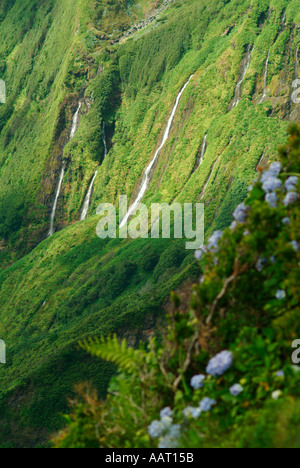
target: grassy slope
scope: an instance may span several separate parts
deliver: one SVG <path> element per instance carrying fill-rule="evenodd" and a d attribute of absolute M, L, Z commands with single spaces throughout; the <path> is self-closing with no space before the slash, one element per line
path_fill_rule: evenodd
<path fill-rule="evenodd" d="M 76 222 L 90 178 L 102 157 L 101 128 L 105 120 L 111 150 L 100 170 L 96 182 L 91 213 L 100 201 L 114 201 L 118 194 L 132 194 L 143 170 L 158 144 L 178 91 L 191 74 L 196 73 L 180 104 L 170 138 L 160 157 L 151 186 L 146 197 L 146 201 L 196 201 L 218 156 L 222 154 L 205 194 L 207 230 L 227 225 L 233 208 L 243 197 L 263 151 L 271 161 L 277 146 L 285 140 L 287 122 L 282 120 L 289 110 L 290 86 L 294 76 L 294 59 L 297 40 L 295 26 L 295 2 L 273 1 L 259 6 L 261 11 L 249 10 L 250 1 L 233 1 L 225 6 L 216 2 L 187 0 L 166 10 L 164 16 L 169 20 L 155 28 L 152 23 L 147 30 L 120 44 L 111 45 L 109 40 L 96 41 L 105 23 L 101 11 L 96 12 L 97 22 L 90 23 L 94 12 L 86 0 L 77 11 L 74 2 L 55 2 L 51 25 L 41 3 L 37 11 L 41 24 L 35 19 L 33 28 L 49 30 L 33 61 L 34 73 L 22 63 L 25 49 L 32 59 L 38 34 L 31 29 L 17 40 L 14 33 L 2 56 L 9 57 L 5 78 L 15 76 L 16 82 L 11 99 L 14 112 L 1 133 L 2 157 L 0 188 L 3 197 L 8 196 L 12 186 L 25 198 L 27 208 L 22 227 L 31 242 L 47 229 L 49 207 L 62 157 L 55 135 L 63 142 L 80 89 L 89 75 L 90 83 L 84 94 L 89 98 L 94 90 L 95 102 L 91 110 L 83 116 L 77 135 L 64 151 L 68 167 L 58 215 L 66 223 Z M 73 383 L 93 377 L 103 396 L 113 369 L 83 356 L 75 344 L 84 336 L 119 330 L 128 335 L 133 343 L 142 336 L 141 329 L 151 328 L 165 298 L 183 279 L 196 273 L 192 264 L 185 271 L 185 252 L 172 243 L 139 241 L 132 242 L 120 241 L 101 242 L 95 235 L 96 218 L 91 217 L 84 223 L 76 223 L 40 244 L 34 251 L 3 272 L 0 277 L 0 335 L 8 344 L 9 365 L 0 369 L 3 387 L 0 417 L 9 421 L 3 430 L 2 439 L 13 437 L 15 444 L 31 444 L 43 439 L 41 427 L 54 431 L 61 423 L 58 413 L 65 410 L 65 394 L 70 394 Z M 255 49 L 243 91 L 244 99 L 236 110 L 227 112 L 234 91 L 245 44 L 255 42 Z M 262 92 L 263 70 L 268 49 L 271 53 L 268 85 L 271 101 L 257 105 Z M 13 21 L 27 4 L 18 2 L 0 26 L 7 36 Z M 202 167 L 191 175 L 203 137 L 208 131 L 208 148 Z M 27 240 L 14 235 L 10 243 L 17 242 L 19 250 L 28 248 Z M 66 121 L 58 131 L 58 117 L 63 107 Z M 280 31 L 280 20 L 287 5 L 285 30 Z M 117 16 L 119 32 L 125 27 L 123 13 Z M 264 28 L 254 28 L 258 17 L 262 17 Z M 155 49 L 156 62 L 148 61 L 151 49 Z M 27 116 L 20 122 L 17 118 L 19 108 Z M 268 3 L 272 6 L 271 18 L 266 15 Z M 46 195 L 39 194 L 41 178 Z M 105 70 L 101 75 L 96 75 L 99 65 Z M 50 90 L 47 84 L 52 76 L 54 80 Z M 25 106 L 30 89 L 33 95 Z M 222 35 L 232 25 L 230 35 Z M 16 432 L 14 418 L 20 421 Z M 5 137 L 13 129 L 13 138 Z M 116 36 L 118 31 L 107 31 Z M 35 427 L 36 435 L 30 436 Z"/>

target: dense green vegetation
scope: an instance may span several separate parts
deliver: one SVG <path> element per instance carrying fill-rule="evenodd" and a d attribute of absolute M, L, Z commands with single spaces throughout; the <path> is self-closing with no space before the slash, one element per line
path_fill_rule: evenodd
<path fill-rule="evenodd" d="M 281 150 L 282 166 L 272 166 L 272 177 L 264 175 L 256 181 L 246 201 L 234 214 L 236 220 L 227 232 L 210 237 L 203 259 L 203 276 L 191 293 L 189 309 L 179 295 L 173 295 L 174 306 L 168 317 L 168 327 L 159 342 L 153 337 L 147 350 L 128 347 L 125 339 L 120 345 L 117 338 L 87 341 L 82 345 L 91 354 L 119 365 L 119 374 L 110 384 L 110 394 L 105 403 L 98 401 L 96 392 L 83 388 L 77 402 L 73 402 L 71 416 L 67 417 L 68 427 L 55 438 L 56 446 L 63 448 L 108 448 L 157 447 L 164 448 L 183 447 L 190 448 L 197 447 L 298 448 L 300 441 L 300 413 L 299 366 L 292 366 L 291 356 L 293 339 L 300 334 L 299 313 L 299 213 L 300 128 L 293 127 L 288 145 Z M 281 188 L 271 192 L 276 200 L 276 206 L 268 199 L 264 176 Z M 225 349 L 222 353 L 207 364 L 210 356 Z"/>
<path fill-rule="evenodd" d="M 207 235 L 230 224 L 234 208 L 246 197 L 248 184 L 253 179 L 259 160 L 264 167 L 274 159 L 277 147 L 286 140 L 288 121 L 299 118 L 299 106 L 291 102 L 291 84 L 296 75 L 295 58 L 299 41 L 297 0 L 223 0 L 175 0 L 154 21 L 128 38 L 121 36 L 131 26 L 163 3 L 144 0 L 129 1 L 59 0 L 16 0 L 1 2 L 0 13 L 0 62 L 0 76 L 7 84 L 7 101 L 0 109 L 0 338 L 7 342 L 8 364 L 0 367 L 2 385 L 0 393 L 0 445 L 31 446 L 45 442 L 49 433 L 61 427 L 67 407 L 66 396 L 73 396 L 73 384 L 91 379 L 103 398 L 114 367 L 84 354 L 77 346 L 79 340 L 117 332 L 133 344 L 146 337 L 163 317 L 165 300 L 171 290 L 199 276 L 201 268 L 181 242 L 162 240 L 102 241 L 96 237 L 96 206 L 102 202 L 117 202 L 119 195 L 134 196 L 143 171 L 159 144 L 177 95 L 190 76 L 194 74 L 180 101 L 168 141 L 158 159 L 145 202 L 197 202 L 208 181 L 204 197 Z M 241 72 L 241 64 L 250 43 L 254 45 L 250 66 L 243 85 L 243 99 L 234 110 L 228 112 Z M 55 221 L 57 234 L 46 240 L 51 209 L 63 158 L 67 165 Z M 87 188 L 97 167 L 98 171 L 88 218 L 84 223 L 78 221 Z M 72 141 L 68 142 L 70 126 L 80 98 L 82 102 L 80 126 Z M 264 67 L 269 51 L 270 55 L 267 84 L 268 98 L 262 103 Z M 208 143 L 203 163 L 197 167 L 204 134 Z M 104 162 L 103 123 L 109 152 Z"/>

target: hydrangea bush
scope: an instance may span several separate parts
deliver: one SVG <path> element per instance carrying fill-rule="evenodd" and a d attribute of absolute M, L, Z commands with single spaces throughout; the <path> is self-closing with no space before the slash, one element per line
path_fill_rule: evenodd
<path fill-rule="evenodd" d="M 173 307 L 169 311 L 166 328 L 160 332 L 161 338 L 151 340 L 148 347 L 135 350 L 128 348 L 125 341 L 121 345 L 116 338 L 86 343 L 82 346 L 93 354 L 116 363 L 120 369 L 119 375 L 112 380 L 107 401 L 99 402 L 92 390 L 81 392 L 82 397 L 72 405 L 72 412 L 67 421 L 67 428 L 54 439 L 57 447 L 156 447 L 165 448 L 184 447 L 299 447 L 300 419 L 300 371 L 291 361 L 293 340 L 300 339 L 299 279 L 299 181 L 300 159 L 300 128 L 295 125 L 290 130 L 289 145 L 280 149 L 280 159 L 271 165 L 267 171 L 260 173 L 250 188 L 247 199 L 233 211 L 233 224 L 224 232 L 216 231 L 202 249 L 195 252 L 195 262 L 201 262 L 203 274 L 191 292 L 189 305 L 177 294 L 172 294 Z"/>

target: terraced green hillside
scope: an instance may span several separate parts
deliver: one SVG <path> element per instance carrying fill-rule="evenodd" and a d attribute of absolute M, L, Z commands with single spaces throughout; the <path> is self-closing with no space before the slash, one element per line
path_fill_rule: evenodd
<path fill-rule="evenodd" d="M 205 202 L 207 232 L 230 225 L 233 208 L 243 199 L 259 165 L 265 166 L 275 158 L 277 146 L 285 142 L 289 122 L 300 118 L 299 104 L 292 102 L 293 82 L 298 77 L 299 17 L 297 1 L 277 0 L 188 0 L 169 2 L 130 1 L 54 0 L 3 1 L 0 11 L 0 59 L 0 76 L 7 84 L 7 103 L 0 106 L 0 336 L 8 345 L 8 364 L 0 368 L 1 382 L 0 429 L 2 444 L 33 445 L 44 442 L 47 434 L 62 425 L 60 414 L 66 410 L 66 395 L 71 395 L 73 383 L 93 379 L 104 397 L 113 368 L 85 356 L 77 348 L 77 342 L 84 337 L 114 331 L 127 336 L 132 344 L 145 338 L 163 312 L 163 305 L 169 291 L 199 274 L 199 267 L 180 241 L 101 241 L 96 235 L 96 208 L 100 202 L 117 202 L 118 196 L 126 194 L 133 200 L 145 169 L 159 146 L 176 98 L 185 83 L 193 76 L 180 101 L 168 140 L 157 160 L 144 201 L 148 204 L 155 202 Z M 56 234 L 47 240 L 50 216 L 63 163 L 65 170 L 55 218 Z M 89 185 L 96 170 L 98 170 L 87 220 L 78 222 Z M 80 102 L 80 125 L 73 139 L 69 141 L 71 122 Z M 205 135 L 206 144 L 203 162 L 199 165 Z M 130 35 L 125 33 L 133 24 L 139 24 Z M 104 161 L 105 142 L 109 151 Z"/>

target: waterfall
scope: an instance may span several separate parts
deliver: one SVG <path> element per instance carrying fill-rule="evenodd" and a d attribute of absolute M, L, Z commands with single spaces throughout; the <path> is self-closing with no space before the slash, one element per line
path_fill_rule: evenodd
<path fill-rule="evenodd" d="M 64 163 L 60 174 L 60 176 L 59 181 L 56 192 L 53 206 L 50 219 L 50 227 L 48 235 L 48 237 L 51 237 L 54 233 L 54 223 L 57 206 L 60 193 L 62 185 L 64 175 L 65 171 L 65 165 Z"/>
<path fill-rule="evenodd" d="M 106 142 L 105 127 L 105 123 L 103 122 L 102 139 L 104 147 L 104 159 L 105 159 L 108 153 L 107 143 Z"/>
<path fill-rule="evenodd" d="M 81 221 L 85 220 L 87 216 L 91 198 L 94 184 L 98 171 L 97 169 L 93 177 L 89 186 L 89 188 L 85 198 L 81 215 L 80 219 Z"/>
<path fill-rule="evenodd" d="M 55 197 L 54 203 L 52 209 L 50 220 L 50 227 L 48 235 L 48 237 L 51 237 L 54 233 L 54 224 L 57 206 L 62 184 L 65 171 L 65 163 L 63 163 L 63 164 L 60 175 L 59 181 L 56 192 Z M 77 109 L 73 117 L 72 121 L 72 125 L 69 137 L 69 141 L 73 140 L 72 139 L 75 135 L 79 125 L 80 117 L 81 102 L 80 101 Z"/>
<path fill-rule="evenodd" d="M 249 45 L 249 48 L 245 58 L 245 66 L 244 64 L 242 75 L 236 86 L 235 93 L 234 101 L 233 102 L 230 109 L 231 110 L 236 107 L 239 103 L 242 97 L 242 85 L 244 81 L 251 62 L 251 57 L 255 46 L 251 47 Z"/>
<path fill-rule="evenodd" d="M 267 59 L 265 63 L 264 80 L 264 86 L 263 95 L 259 103 L 262 103 L 265 99 L 267 96 L 267 85 L 268 71 L 269 61 L 270 53 L 268 53 Z"/>
<path fill-rule="evenodd" d="M 207 146 L 207 134 L 206 134 L 203 140 L 201 148 L 200 158 L 199 163 L 199 167 L 202 163 L 206 152 Z"/>
<path fill-rule="evenodd" d="M 285 26 L 286 16 L 286 11 L 284 10 L 281 21 L 281 27 L 283 30 Z"/>
<path fill-rule="evenodd" d="M 192 75 L 184 86 L 181 90 L 178 95 L 170 117 L 165 131 L 164 133 L 162 142 L 150 163 L 147 167 L 144 173 L 142 183 L 138 193 L 135 200 L 129 209 L 127 213 L 121 223 L 119 228 L 122 228 L 127 222 L 130 216 L 134 213 L 143 197 L 144 196 L 149 184 L 151 171 L 161 151 L 168 139 L 172 125 L 181 97 L 194 75 Z"/>
<path fill-rule="evenodd" d="M 72 121 L 72 125 L 69 138 L 71 141 L 73 137 L 74 137 L 79 126 L 80 120 L 80 111 L 82 104 L 80 101 L 77 109 L 73 117 Z"/>
<path fill-rule="evenodd" d="M 93 190 L 94 183 L 98 172 L 98 170 L 97 169 L 92 179 L 85 198 L 82 211 L 80 218 L 81 221 L 85 220 L 87 216 Z M 106 141 L 105 128 L 105 124 L 103 121 L 102 139 L 104 147 L 104 159 L 106 158 L 108 154 L 108 150 Z"/>

